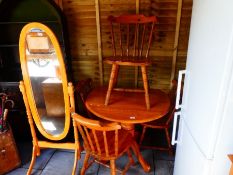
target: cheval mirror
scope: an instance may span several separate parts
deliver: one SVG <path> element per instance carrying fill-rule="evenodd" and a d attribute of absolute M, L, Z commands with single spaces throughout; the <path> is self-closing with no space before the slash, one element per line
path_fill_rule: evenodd
<path fill-rule="evenodd" d="M 70 117 L 71 109 L 74 109 L 73 85 L 67 82 L 66 72 L 62 53 L 56 37 L 52 31 L 46 26 L 40 23 L 34 22 L 24 26 L 21 32 L 19 42 L 19 49 L 21 66 L 23 78 L 19 85 L 21 90 L 26 108 L 28 119 L 30 126 L 33 142 L 33 146 L 32 159 L 27 174 L 31 174 L 32 168 L 34 164 L 36 157 L 40 155 L 40 148 L 52 148 L 71 149 L 75 150 L 75 156 L 74 165 L 72 173 L 73 175 L 75 173 L 78 156 L 79 145 L 72 143 L 61 143 L 61 140 L 67 136 L 70 126 Z M 44 141 L 38 140 L 33 123 L 34 122 L 40 133 L 47 139 L 52 141 Z"/>

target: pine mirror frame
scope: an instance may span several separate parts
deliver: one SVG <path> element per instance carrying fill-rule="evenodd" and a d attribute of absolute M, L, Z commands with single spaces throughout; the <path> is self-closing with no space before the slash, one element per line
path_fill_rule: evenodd
<path fill-rule="evenodd" d="M 25 87 L 25 91 L 28 101 L 30 110 L 31 110 L 32 115 L 33 119 L 35 122 L 36 126 L 41 134 L 48 139 L 56 141 L 61 140 L 66 137 L 69 131 L 70 125 L 70 104 L 68 90 L 68 85 L 65 67 L 63 59 L 63 55 L 58 41 L 55 35 L 51 30 L 51 29 L 46 26 L 43 24 L 35 22 L 34 22 L 26 24 L 21 31 L 19 41 L 19 50 L 21 67 L 23 78 L 23 82 Z M 28 66 L 27 65 L 26 44 L 26 40 L 27 34 L 33 29 L 39 29 L 46 33 L 48 36 L 54 48 L 59 64 L 59 69 L 60 69 L 63 91 L 65 110 L 65 122 L 63 132 L 55 136 L 47 132 L 46 131 L 41 122 L 40 116 L 39 115 L 34 97 L 33 91 L 29 74 Z"/>

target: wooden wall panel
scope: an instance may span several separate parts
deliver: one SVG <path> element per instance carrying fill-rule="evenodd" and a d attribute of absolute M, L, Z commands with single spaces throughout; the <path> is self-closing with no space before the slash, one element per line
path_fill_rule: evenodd
<path fill-rule="evenodd" d="M 98 59 L 97 45 L 96 26 L 95 0 L 63 0 L 63 10 L 65 14 L 67 20 L 69 32 L 69 37 L 71 50 L 72 60 L 73 78 L 74 76 L 75 81 L 82 79 L 88 78 L 92 78 L 96 84 L 99 82 Z"/>
<path fill-rule="evenodd" d="M 63 10 L 66 16 L 69 30 L 72 59 L 73 72 L 75 80 L 87 78 L 92 78 L 97 86 L 100 80 L 99 74 L 98 59 L 97 38 L 96 21 L 95 0 L 63 0 Z M 178 0 L 140 0 L 140 13 L 147 15 L 155 15 L 158 17 L 158 21 L 154 35 L 155 42 L 154 42 L 150 53 L 153 63 L 153 64 L 149 69 L 149 76 L 150 86 L 153 88 L 161 88 L 168 91 L 170 81 L 172 58 L 174 44 L 174 40 Z M 100 18 L 102 51 L 103 57 L 113 54 L 110 43 L 110 31 L 108 25 L 107 18 L 109 15 L 132 14 L 136 12 L 136 0 L 99 0 L 100 12 Z M 177 59 L 176 75 L 178 74 L 178 70 L 185 68 L 190 21 L 192 8 L 192 0 L 183 0 L 183 4 L 182 11 Z M 129 67 L 120 69 L 119 81 L 118 83 L 122 86 L 131 86 L 134 81 L 134 69 L 128 68 Z M 109 75 L 111 66 L 103 64 L 104 85 L 108 83 Z M 142 85 L 141 75 L 139 73 L 139 86 Z"/>
<path fill-rule="evenodd" d="M 157 69 L 155 73 L 157 78 L 157 79 L 153 81 L 152 86 L 168 90 L 169 88 L 170 79 L 171 75 L 172 57 L 174 45 L 174 40 L 176 24 L 177 8 L 178 4 L 178 0 L 152 0 L 151 9 L 152 7 L 151 13 L 157 16 L 158 18 L 157 30 L 158 34 L 156 36 L 156 42 L 159 47 L 154 46 L 152 50 L 153 50 L 151 54 L 153 58 L 153 60 L 156 59 L 156 63 Z M 185 69 L 185 63 L 187 52 L 188 39 L 190 22 L 192 6 L 192 0 L 183 0 L 182 7 L 182 12 L 180 28 L 177 58 L 175 76 L 177 79 L 178 70 Z M 155 58 L 159 56 L 164 56 L 158 60 Z"/>

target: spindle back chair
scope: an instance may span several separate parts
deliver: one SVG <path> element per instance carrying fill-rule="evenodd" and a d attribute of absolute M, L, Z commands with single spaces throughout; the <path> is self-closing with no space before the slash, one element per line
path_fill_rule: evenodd
<path fill-rule="evenodd" d="M 75 132 L 80 134 L 83 139 L 84 143 L 84 149 L 86 153 L 82 169 L 80 174 L 84 175 L 86 170 L 94 161 L 98 163 L 104 164 L 103 162 L 110 160 L 111 175 L 114 175 L 116 172 L 115 160 L 125 153 L 127 153 L 129 157 L 129 161 L 122 173 L 124 174 L 128 169 L 130 165 L 134 162 L 129 148 L 135 149 L 136 144 L 132 136 L 128 131 L 121 129 L 121 127 L 118 123 L 112 122 L 104 123 L 97 120 L 89 119 L 83 117 L 73 112 L 72 117 L 74 122 L 74 126 Z M 87 163 L 91 155 L 94 159 L 91 163 Z M 77 138 L 74 140 L 78 140 Z"/>
<path fill-rule="evenodd" d="M 168 113 L 169 114 L 167 114 L 161 118 L 160 119 L 145 123 L 142 123 L 143 129 L 142 134 L 141 134 L 139 143 L 141 148 L 147 148 L 151 149 L 168 151 L 170 155 L 173 155 L 173 150 L 171 144 L 171 138 L 169 133 L 169 129 L 173 120 L 175 109 L 176 94 L 177 86 L 177 81 L 175 80 L 172 81 L 172 86 L 169 92 L 168 91 L 168 95 L 170 99 L 170 109 Z M 148 128 L 159 129 L 161 130 L 162 129 L 165 131 L 167 143 L 168 147 L 154 146 L 147 146 L 142 144 L 142 143 L 144 139 L 145 133 Z M 180 88 L 183 89 L 183 86 Z"/>
<path fill-rule="evenodd" d="M 155 16 L 147 17 L 143 15 L 122 15 L 117 17 L 109 16 L 108 19 L 110 23 L 111 33 L 111 41 L 113 53 L 113 56 L 107 57 L 104 60 L 105 63 L 112 64 L 112 68 L 110 77 L 109 82 L 107 94 L 106 93 L 105 105 L 108 105 L 110 99 L 111 91 L 113 90 L 141 92 L 145 92 L 145 97 L 146 105 L 147 109 L 150 109 L 149 92 L 149 87 L 148 83 L 146 67 L 152 64 L 149 59 L 149 54 L 150 48 L 152 41 L 154 29 L 155 24 L 157 20 Z M 119 66 L 132 66 L 136 67 L 140 66 L 141 68 L 143 82 L 144 90 L 133 88 L 135 89 L 120 88 L 116 88 L 117 79 L 119 70 Z"/>

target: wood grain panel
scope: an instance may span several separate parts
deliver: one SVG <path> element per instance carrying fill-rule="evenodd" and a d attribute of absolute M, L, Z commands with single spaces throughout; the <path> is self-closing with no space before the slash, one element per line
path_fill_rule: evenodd
<path fill-rule="evenodd" d="M 99 85 L 100 77 L 99 78 L 98 61 L 97 38 L 96 21 L 95 0 L 63 0 L 62 4 L 63 6 L 63 10 L 67 19 L 71 46 L 73 74 L 76 81 L 85 78 L 92 78 L 94 81 L 94 85 Z M 140 13 L 147 15 L 155 15 L 158 17 L 158 21 L 154 35 L 155 42 L 153 43 L 150 54 L 153 64 L 148 70 L 149 74 L 149 80 L 151 88 L 161 88 L 167 91 L 169 87 L 170 75 L 175 31 L 178 0 L 140 0 Z M 102 51 L 103 57 L 108 56 L 112 54 L 110 34 L 107 18 L 109 15 L 134 14 L 136 10 L 136 1 L 132 0 L 99 0 L 100 8 L 100 20 L 102 40 Z M 179 70 L 185 68 L 188 43 L 189 30 L 192 8 L 192 0 L 183 0 L 182 14 L 181 19 L 179 43 L 178 47 L 177 58 L 176 77 Z M 119 81 L 118 83 L 123 86 L 130 86 L 134 80 L 134 69 L 125 68 L 121 70 Z M 109 65 L 104 64 L 104 84 L 108 84 L 110 69 Z M 143 84 L 139 74 L 139 87 Z"/>

